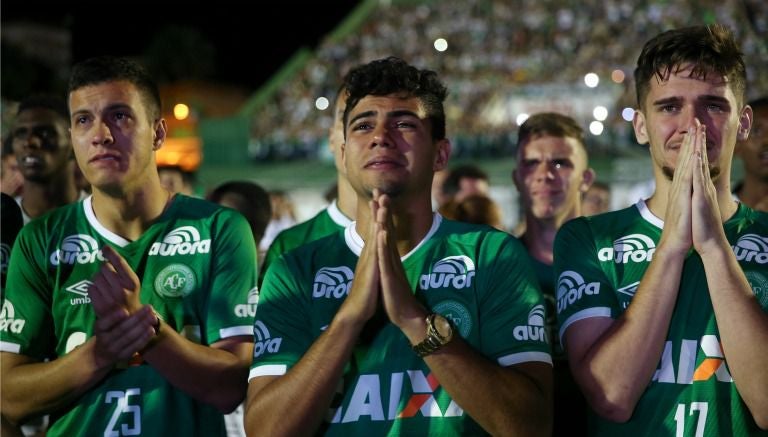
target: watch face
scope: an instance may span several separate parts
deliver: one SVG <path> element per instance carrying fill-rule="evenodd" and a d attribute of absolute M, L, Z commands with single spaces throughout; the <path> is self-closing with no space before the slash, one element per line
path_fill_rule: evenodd
<path fill-rule="evenodd" d="M 452 334 L 452 328 L 450 324 L 446 318 L 438 314 L 434 319 L 434 325 L 435 329 L 440 336 L 444 338 L 449 338 Z"/>

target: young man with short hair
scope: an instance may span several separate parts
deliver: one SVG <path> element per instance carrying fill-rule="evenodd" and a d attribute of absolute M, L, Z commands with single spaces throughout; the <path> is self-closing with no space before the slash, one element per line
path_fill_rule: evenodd
<path fill-rule="evenodd" d="M 646 43 L 638 59 L 635 77 L 639 107 L 633 121 L 637 141 L 649 144 L 656 187 L 652 196 L 627 209 L 570 221 L 559 231 L 555 244 L 555 269 L 558 276 L 557 307 L 561 338 L 575 377 L 596 414 L 595 435 L 759 435 L 768 427 L 768 350 L 761 345 L 768 344 L 768 244 L 768 216 L 733 200 L 730 188 L 731 165 L 736 141 L 746 139 L 752 123 L 752 109 L 743 101 L 746 78 L 743 57 L 731 33 L 720 25 L 681 28 L 661 33 Z"/>

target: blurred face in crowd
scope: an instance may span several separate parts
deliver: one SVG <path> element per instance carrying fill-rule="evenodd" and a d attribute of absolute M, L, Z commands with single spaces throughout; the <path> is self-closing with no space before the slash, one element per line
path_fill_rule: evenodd
<path fill-rule="evenodd" d="M 754 177 L 768 184 L 768 106 L 762 106 L 753 108 L 753 122 L 747 139 L 737 143 L 736 148 L 736 152 L 741 158 L 743 162 L 745 173 Z"/>
<path fill-rule="evenodd" d="M 367 96 L 361 99 L 349 114 L 346 133 L 346 143 L 343 148 L 344 161 L 349 181 L 358 193 L 364 193 L 370 198 L 373 189 L 377 188 L 395 198 L 401 194 L 418 192 L 425 195 L 425 200 L 429 199 L 433 173 L 444 168 L 447 163 L 450 150 L 447 139 L 433 141 L 431 133 L 431 124 L 419 99 L 415 97 L 404 97 L 394 94 L 384 96 Z"/>
<path fill-rule="evenodd" d="M 26 180 L 43 183 L 47 182 L 72 170 L 72 148 L 65 118 L 53 110 L 45 108 L 30 108 L 20 112 L 16 118 L 12 132 L 12 146 L 17 159 L 19 169 Z"/>
<path fill-rule="evenodd" d="M 333 123 L 330 129 L 329 136 L 329 148 L 334 156 L 334 160 L 337 171 L 345 175 L 345 171 L 341 155 L 341 147 L 344 142 L 344 127 L 343 118 L 346 102 L 346 92 L 342 91 L 335 102 Z"/>
<path fill-rule="evenodd" d="M 685 66 L 679 72 L 670 74 L 666 80 L 659 80 L 657 76 L 652 76 L 649 90 L 641 109 L 636 111 L 633 123 L 638 142 L 642 144 L 649 143 L 655 174 L 660 174 L 668 180 L 672 179 L 677 162 L 678 154 L 687 132 L 694 127 L 694 119 L 698 119 L 706 128 L 706 144 L 711 176 L 716 183 L 721 174 L 728 176 L 723 180 L 729 179 L 733 151 L 737 138 L 745 138 L 749 130 L 752 115 L 749 106 L 742 109 L 727 78 L 710 73 L 705 79 L 690 76 L 692 66 Z"/>
<path fill-rule="evenodd" d="M 594 177 L 594 172 L 587 168 L 587 160 L 584 148 L 577 139 L 570 137 L 557 137 L 545 134 L 533 136 L 520 146 L 518 153 L 518 165 L 513 174 L 513 180 L 520 194 L 527 214 L 540 220 L 558 219 L 578 212 L 582 193 L 588 189 Z"/>
<path fill-rule="evenodd" d="M 70 92 L 69 101 L 71 115 L 71 131 L 75 153 L 81 169 L 85 177 L 95 189 L 118 192 L 130 191 L 145 184 L 147 178 L 156 173 L 155 152 L 165 140 L 166 126 L 163 119 L 152 120 L 140 92 L 136 86 L 127 81 L 111 81 L 83 87 Z"/>
<path fill-rule="evenodd" d="M 602 186 L 593 185 L 583 194 L 582 205 L 582 215 L 587 216 L 603 213 L 609 211 L 610 207 L 610 192 Z"/>

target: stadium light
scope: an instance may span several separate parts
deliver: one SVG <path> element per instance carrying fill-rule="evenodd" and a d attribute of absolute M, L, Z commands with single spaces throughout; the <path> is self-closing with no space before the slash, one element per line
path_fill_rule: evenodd
<path fill-rule="evenodd" d="M 596 88 L 599 83 L 599 77 L 597 74 L 590 72 L 591 73 L 587 73 L 584 77 L 584 81 L 587 86 L 591 88 Z"/>
<path fill-rule="evenodd" d="M 622 118 L 630 123 L 633 119 L 635 111 L 634 109 L 629 107 L 625 107 L 622 111 Z"/>
<path fill-rule="evenodd" d="M 608 114 L 608 109 L 603 106 L 596 106 L 593 111 L 593 115 L 595 119 L 599 121 L 603 121 L 607 118 Z"/>
<path fill-rule="evenodd" d="M 596 136 L 601 134 L 604 130 L 604 126 L 602 122 L 598 121 L 594 121 L 589 124 L 589 129 L 592 134 Z"/>
<path fill-rule="evenodd" d="M 318 97 L 315 102 L 315 106 L 317 109 L 322 111 L 326 110 L 329 106 L 329 100 L 325 97 Z"/>
<path fill-rule="evenodd" d="M 448 46 L 447 40 L 443 38 L 439 38 L 435 40 L 433 44 L 435 49 L 440 52 L 443 52 L 447 50 Z"/>
<path fill-rule="evenodd" d="M 178 103 L 174 106 L 173 111 L 174 117 L 178 120 L 184 120 L 189 116 L 190 110 L 188 106 L 188 105 L 182 103 Z"/>
<path fill-rule="evenodd" d="M 611 73 L 611 77 L 612 81 L 618 84 L 622 83 L 625 79 L 625 74 L 622 70 L 616 69 Z"/>

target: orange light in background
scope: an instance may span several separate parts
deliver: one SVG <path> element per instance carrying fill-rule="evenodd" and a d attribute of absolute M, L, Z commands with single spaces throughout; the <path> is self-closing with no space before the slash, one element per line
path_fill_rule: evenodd
<path fill-rule="evenodd" d="M 167 137 L 162 146 L 156 153 L 156 161 L 158 166 L 179 166 L 183 171 L 192 172 L 197 171 L 203 159 L 202 152 L 201 141 L 199 137 L 191 137 L 175 138 Z"/>
<path fill-rule="evenodd" d="M 622 70 L 616 69 L 611 74 L 611 78 L 613 82 L 617 83 L 621 83 L 623 82 L 625 78 L 625 74 Z"/>
<path fill-rule="evenodd" d="M 189 115 L 190 111 L 189 107 L 185 104 L 181 103 L 179 103 L 174 106 L 173 111 L 174 117 L 178 120 L 185 120 Z"/>

